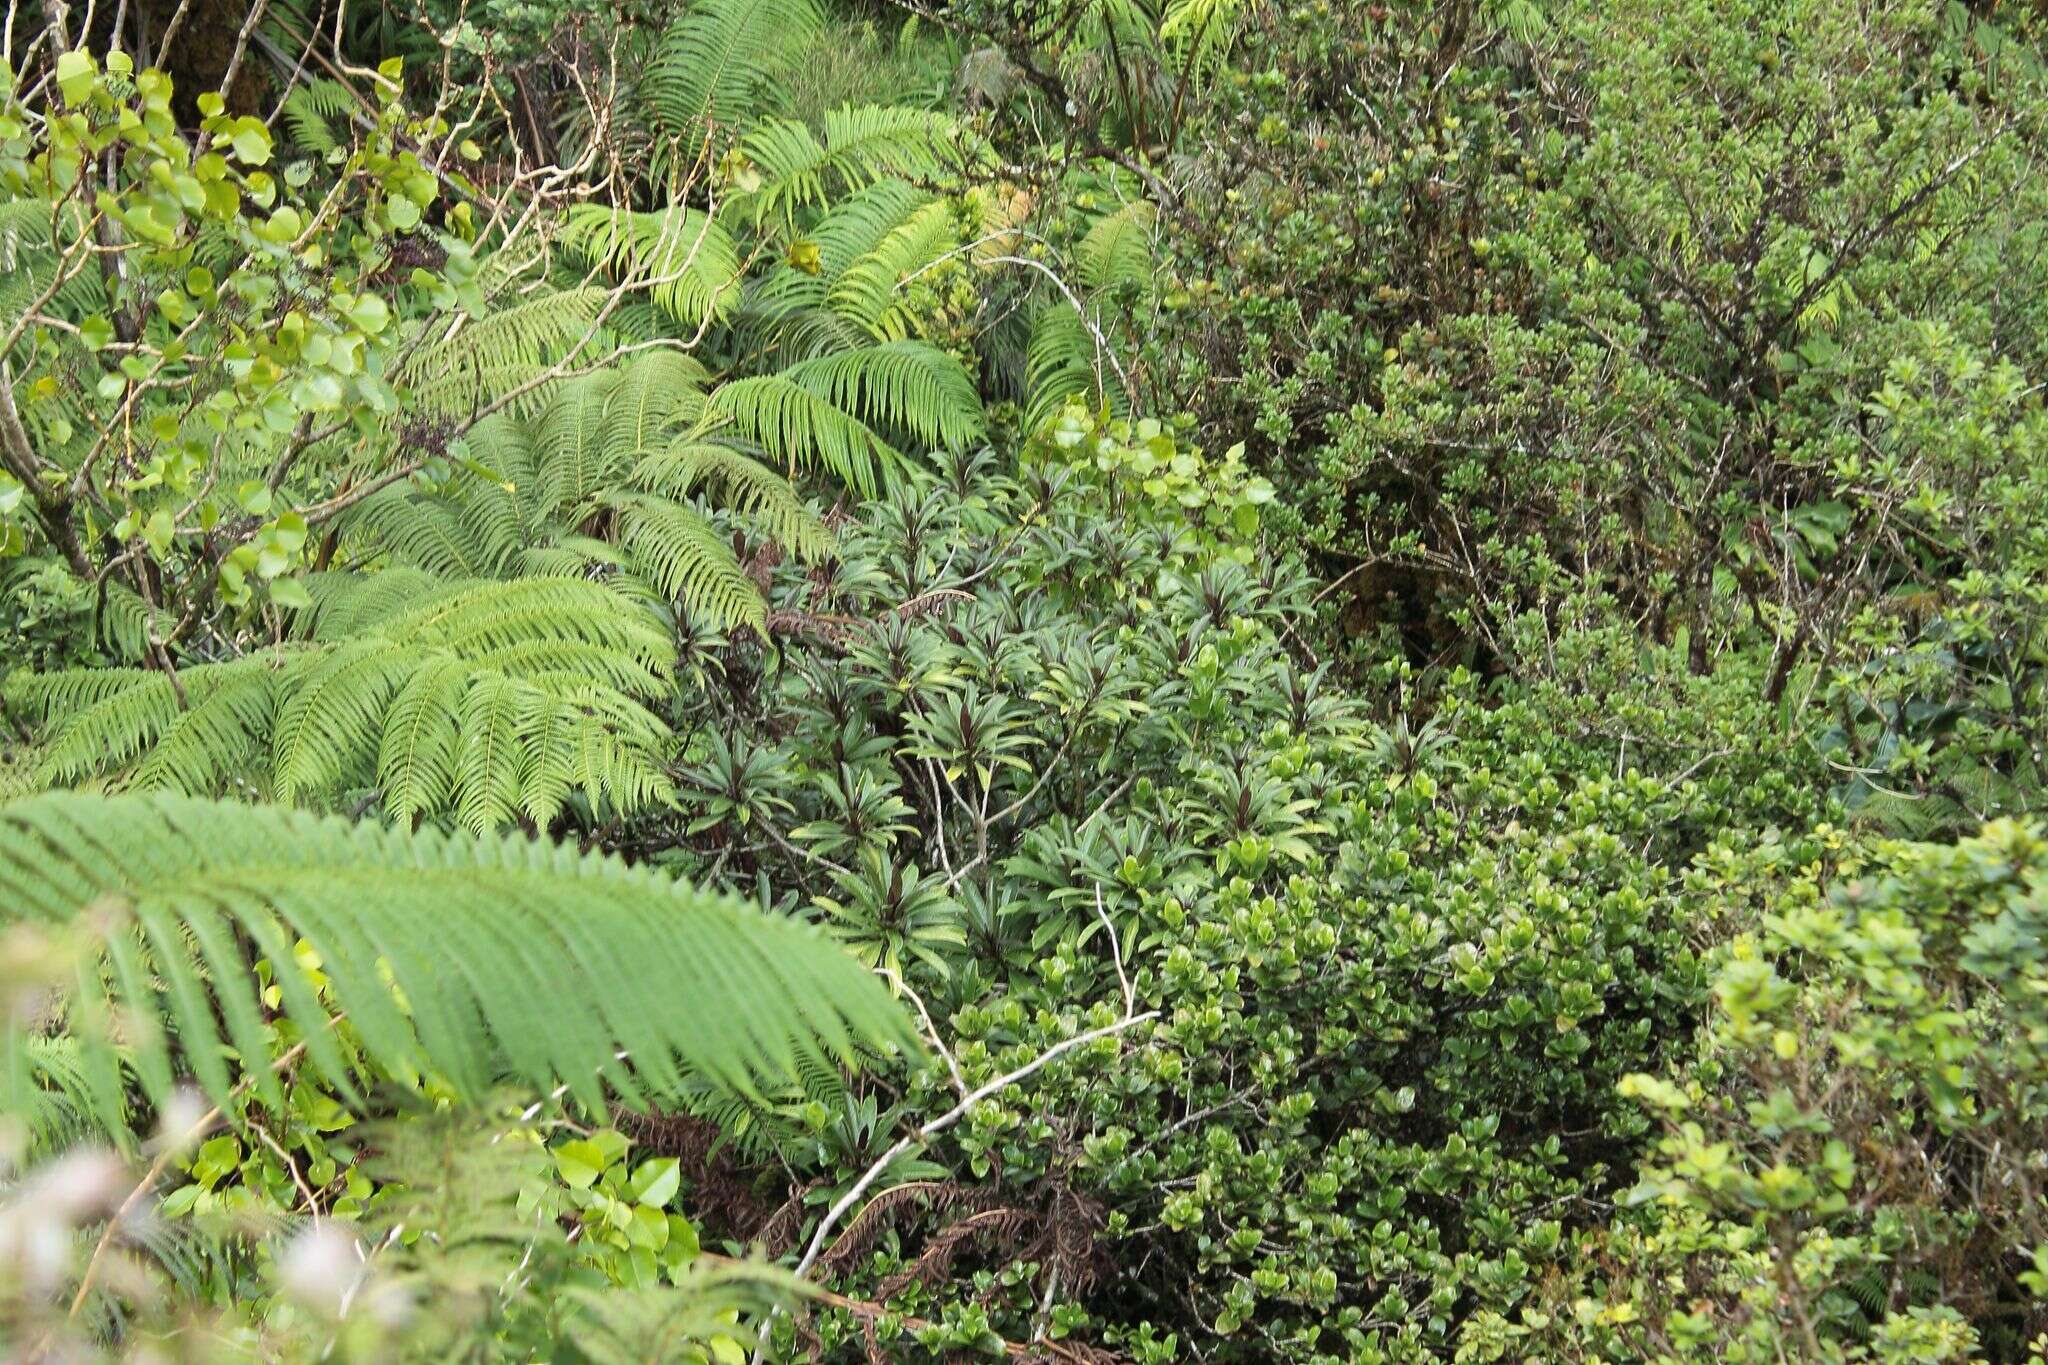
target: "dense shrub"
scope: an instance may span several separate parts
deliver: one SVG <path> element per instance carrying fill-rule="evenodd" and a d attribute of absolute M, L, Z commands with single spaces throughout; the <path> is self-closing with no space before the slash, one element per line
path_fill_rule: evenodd
<path fill-rule="evenodd" d="M 1390 725 L 1287 655 L 1308 590 L 1294 567 L 1238 564 L 1233 522 L 1208 535 L 1130 469 L 1133 450 L 1202 461 L 1165 438 L 1094 430 L 1076 415 L 1011 473 L 990 456 L 959 462 L 931 488 L 878 503 L 844 533 L 836 571 L 788 576 L 776 603 L 779 655 L 727 645 L 705 656 L 704 732 L 682 786 L 694 851 L 670 854 L 698 874 L 794 889 L 854 951 L 898 974 L 927 1006 L 971 1086 L 1125 1010 L 1160 1012 L 1157 1022 L 1090 1046 L 989 1102 L 928 1157 L 940 1164 L 835 1240 L 822 1262 L 846 1290 L 942 1326 L 921 1335 L 934 1354 L 991 1330 L 1014 1342 L 1043 1327 L 1162 1361 L 1173 1338 L 1224 1359 L 1349 1359 L 1447 1348 L 1475 1312 L 1511 1310 L 1626 1182 L 1643 1119 L 1615 1093 L 1623 1075 L 1674 1060 L 1707 985 L 1697 946 L 1703 899 L 1674 869 L 1729 824 L 1810 818 L 1814 800 L 1741 717 L 1757 696 L 1748 676 L 1678 684 L 1584 640 L 1575 666 L 1601 678 L 1607 707 L 1578 715 L 1560 690 L 1489 699 L 1469 673 L 1423 685 L 1401 665 L 1386 672 Z M 759 1115 L 785 1161 L 826 1190 L 847 1177 L 841 1134 L 863 1131 L 877 1154 L 894 1128 L 952 1104 L 946 1067 L 935 1062 L 879 1121 L 855 1098 L 801 1126 Z"/>
<path fill-rule="evenodd" d="M 2048 755 L 2048 194 L 2039 13 L 1951 0 L 1389 0 L 897 0 L 909 18 L 790 0 L 208 3 L 188 54 L 147 6 L 10 8 L 0 178 L 0 1341 L 31 1358 L 1204 1362 L 1879 1362 L 2048 1359 L 2043 781 Z M 178 89 L 131 42 L 226 90 Z"/>
<path fill-rule="evenodd" d="M 2007 30 L 1937 3 L 1890 6 L 1873 21 L 1840 6 L 1672 0 L 1617 13 L 1609 6 L 1506 7 L 1316 4 L 1265 11 L 1188 141 L 1192 172 L 1216 214 L 1193 214 L 1168 240 L 1184 304 L 1157 336 L 1170 386 L 1216 433 L 1248 441 L 1255 464 L 1287 472 L 1302 538 L 1353 579 L 1358 610 L 1392 616 L 1425 651 L 1497 651 L 1497 615 L 1556 594 L 1563 580 L 1615 593 L 1614 612 L 1661 639 L 1685 638 L 1694 667 L 1752 631 L 1773 649 L 1772 696 L 1798 662 L 1832 654 L 1857 612 L 1993 563 L 2003 476 L 2018 459 L 2038 478 L 2037 418 L 2019 377 L 2039 365 L 2039 67 Z M 1991 423 L 1915 423 L 1902 404 L 1976 405 Z"/>
<path fill-rule="evenodd" d="M 2043 1328 L 2042 1053 L 2042 921 L 2048 885 L 2039 830 L 2003 821 L 1953 845 L 1883 843 L 1865 850 L 1823 826 L 1805 840 L 1722 854 L 1703 867 L 1754 903 L 1748 925 L 1716 954 L 1713 1019 L 1696 1062 L 1670 1079 L 1635 1075 L 1622 1086 L 1661 1118 L 1665 1133 L 1624 1202 L 1654 1208 L 1659 1217 L 1619 1238 L 1613 1251 L 1624 1272 L 1608 1287 L 1612 1348 L 1657 1358 L 1934 1360 L 2038 1355 Z"/>

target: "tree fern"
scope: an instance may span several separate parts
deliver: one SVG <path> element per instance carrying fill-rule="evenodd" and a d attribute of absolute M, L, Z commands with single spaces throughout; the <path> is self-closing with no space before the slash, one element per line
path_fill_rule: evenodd
<path fill-rule="evenodd" d="M 900 339 L 908 335 L 914 321 L 903 289 L 907 282 L 967 243 L 954 202 L 934 199 L 912 212 L 869 250 L 848 265 L 831 284 L 826 298 L 831 309 L 859 323 L 878 339 Z"/>
<path fill-rule="evenodd" d="M 733 323 L 746 345 L 784 360 L 867 344 L 874 339 L 875 329 L 860 313 L 834 311 L 831 302 L 834 291 L 850 268 L 876 251 L 884 240 L 914 216 L 937 202 L 935 195 L 899 180 L 880 180 L 833 205 L 808 229 L 807 240 L 819 249 L 815 272 L 784 263 L 752 283 Z M 894 303 L 892 278 L 880 307 Z M 864 294 L 849 295 L 857 305 Z"/>
<path fill-rule="evenodd" d="M 967 147 L 961 126 L 944 113 L 893 106 L 870 106 L 837 109 L 825 115 L 822 139 L 801 122 L 788 119 L 764 119 L 743 139 L 742 150 L 764 178 L 763 185 L 740 202 L 754 220 L 828 202 L 833 192 L 860 188 L 885 178 L 920 181 L 951 179 Z"/>
<path fill-rule="evenodd" d="M 664 34 L 643 91 L 644 102 L 658 131 L 687 145 L 690 152 L 717 127 L 739 129 L 770 107 L 774 98 L 773 80 L 790 53 L 798 51 L 823 28 L 823 15 L 814 0 L 698 0 Z"/>
<path fill-rule="evenodd" d="M 595 325 L 606 291 L 593 285 L 561 289 L 541 288 L 432 336 L 408 354 L 395 377 L 417 409 L 428 413 L 460 415 L 475 411 L 488 401 L 533 379 L 588 334 Z"/>
<path fill-rule="evenodd" d="M 786 367 L 781 375 L 875 425 L 906 432 L 928 447 L 960 447 L 984 434 L 984 414 L 973 382 L 954 357 L 924 341 L 902 340 L 826 355 Z"/>
<path fill-rule="evenodd" d="M 705 489 L 717 489 L 721 503 L 763 528 L 774 540 L 808 562 L 824 558 L 836 547 L 832 536 L 794 491 L 788 481 L 756 460 L 724 443 L 682 440 L 645 454 L 629 477 L 633 486 L 680 500 Z"/>
<path fill-rule="evenodd" d="M 1121 310 L 1112 300 L 1120 286 L 1149 284 L 1156 268 L 1154 237 L 1158 209 L 1148 201 L 1138 198 L 1098 218 L 1083 235 L 1075 250 L 1076 280 L 1085 293 L 1078 300 L 1056 291 L 1045 291 L 1031 319 L 1031 331 L 1026 347 L 1026 425 L 1034 430 L 1070 400 L 1079 396 L 1092 406 L 1106 404 L 1120 415 L 1127 415 L 1128 395 L 1120 384 L 1109 382 L 1111 367 L 1104 353 L 1104 340 Z"/>
<path fill-rule="evenodd" d="M 927 446 L 958 445 L 979 437 L 985 426 L 979 396 L 957 360 L 924 341 L 903 340 L 821 355 L 770 374 L 730 381 L 712 393 L 708 411 L 731 420 L 738 432 L 793 468 L 824 467 L 862 493 L 872 493 L 882 475 L 908 466 L 907 458 L 876 428 L 904 433 Z"/>
<path fill-rule="evenodd" d="M 570 209 L 559 240 L 574 258 L 607 271 L 617 283 L 644 288 L 656 307 L 689 329 L 728 312 L 738 299 L 742 269 L 738 250 L 726 229 L 701 211 L 679 205 L 657 212 L 639 212 L 586 203 Z"/>
<path fill-rule="evenodd" d="M 0 914 L 13 922 L 66 933 L 88 923 L 97 949 L 82 963 L 67 1005 L 85 1056 L 82 1068 L 96 1119 L 116 1129 L 127 1120 L 123 1082 L 104 1026 L 121 1017 L 123 1044 L 147 1098 L 161 1104 L 184 1067 L 219 1104 L 236 1082 L 231 1054 L 265 1106 L 282 1107 L 250 954 L 288 965 L 301 940 L 319 955 L 332 998 L 324 1002 L 297 970 L 276 971 L 280 1009 L 306 1040 L 308 1060 L 345 1096 L 359 1095 L 365 1076 L 332 1035 L 330 1007 L 346 1014 L 365 1063 L 388 1074 L 436 1073 L 472 1097 L 507 1079 L 542 1090 L 561 1084 L 594 1105 L 608 1088 L 631 1105 L 684 1094 L 694 1075 L 746 1092 L 784 1082 L 821 1057 L 854 1064 L 864 1046 L 914 1045 L 886 990 L 814 930 L 613 860 L 525 839 L 415 833 L 268 808 L 163 796 L 92 797 L 62 792 L 0 806 Z"/>
<path fill-rule="evenodd" d="M 863 495 L 873 494 L 883 474 L 908 468 L 905 457 L 864 422 L 783 372 L 735 380 L 721 386 L 712 397 L 711 412 L 730 421 L 732 428 L 793 469 L 823 467 Z"/>
<path fill-rule="evenodd" d="M 791 553 L 810 561 L 829 553 L 833 539 L 788 482 L 731 442 L 746 439 L 729 418 L 713 411 L 703 388 L 710 378 L 695 359 L 671 349 L 642 352 L 623 366 L 564 382 L 533 421 L 497 415 L 471 432 L 472 468 L 443 490 L 400 484 L 366 500 L 346 525 L 353 541 L 371 545 L 407 565 L 452 577 L 584 574 L 595 569 L 721 627 L 764 624 L 765 603 L 713 516 L 720 510 L 752 520 Z"/>
<path fill-rule="evenodd" d="M 644 494 L 613 493 L 604 500 L 620 515 L 620 542 L 664 596 L 698 604 L 711 619 L 749 625 L 765 634 L 765 609 L 759 592 L 740 564 L 731 547 L 710 520 L 686 503 Z"/>
<path fill-rule="evenodd" d="M 1110 288 L 1120 284 L 1150 282 L 1155 269 L 1154 235 L 1157 219 L 1157 206 L 1140 198 L 1098 218 L 1084 234 L 1076 250 L 1077 271 L 1081 284 L 1090 291 Z"/>
<path fill-rule="evenodd" d="M 1243 0 L 1167 0 L 1158 29 L 1159 37 L 1169 44 L 1182 64 L 1194 72 L 1211 68 L 1231 46 L 1242 25 L 1246 7 Z"/>
<path fill-rule="evenodd" d="M 600 585 L 563 579 L 529 579 L 503 583 L 444 585 L 409 604 L 386 601 L 382 612 L 367 610 L 337 585 L 324 585 L 304 642 L 180 672 L 184 706 L 166 674 L 139 668 L 18 675 L 7 685 L 9 704 L 46 730 L 36 777 L 45 786 L 105 773 L 129 788 L 196 793 L 251 791 L 298 803 L 328 804 L 356 791 L 381 791 L 384 809 L 403 820 L 446 812 L 483 831 L 520 815 L 544 828 L 558 817 L 569 790 L 624 811 L 645 806 L 667 792 L 661 764 L 668 731 L 640 702 L 661 692 L 671 662 L 665 632 Z M 327 619 L 337 608 L 351 631 L 339 635 Z M 373 594 L 381 574 L 355 578 Z"/>

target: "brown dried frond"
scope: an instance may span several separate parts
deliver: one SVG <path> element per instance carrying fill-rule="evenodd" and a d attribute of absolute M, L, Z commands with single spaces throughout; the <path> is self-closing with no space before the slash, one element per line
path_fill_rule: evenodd
<path fill-rule="evenodd" d="M 841 1268 L 869 1251 L 882 1232 L 895 1222 L 900 1212 L 921 1206 L 941 1215 L 957 1210 L 976 1213 L 993 1202 L 995 1192 L 950 1181 L 913 1181 L 893 1188 L 875 1197 L 842 1231 L 817 1262 L 820 1269 L 828 1271 Z"/>
<path fill-rule="evenodd" d="M 801 1234 L 808 1197 L 822 1185 L 822 1181 L 810 1181 L 796 1188 L 747 1238 L 749 1242 L 760 1246 L 764 1254 L 772 1258 L 779 1257 L 795 1247 Z"/>
<path fill-rule="evenodd" d="M 614 1112 L 614 1125 L 637 1143 L 646 1154 L 676 1157 L 680 1172 L 690 1184 L 691 1212 L 710 1226 L 739 1235 L 769 1219 L 771 1215 L 756 1196 L 749 1176 L 733 1161 L 722 1130 L 710 1120 L 693 1115 L 661 1112 L 637 1113 L 620 1108 Z"/>
<path fill-rule="evenodd" d="M 934 1236 L 911 1265 L 882 1281 L 876 1288 L 877 1297 L 884 1300 L 891 1299 L 914 1283 L 931 1285 L 949 1274 L 956 1253 L 965 1241 L 984 1236 L 1000 1245 L 1013 1246 L 1020 1242 L 1035 1217 L 1029 1210 L 1012 1207 L 998 1207 L 974 1214 L 950 1225 Z"/>

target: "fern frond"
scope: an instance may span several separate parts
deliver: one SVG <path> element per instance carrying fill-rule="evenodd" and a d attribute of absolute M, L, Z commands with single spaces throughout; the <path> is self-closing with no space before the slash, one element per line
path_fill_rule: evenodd
<path fill-rule="evenodd" d="M 301 638 L 332 642 L 363 633 L 383 621 L 448 588 L 447 581 L 433 573 L 403 565 L 368 574 L 333 571 L 306 575 L 303 580 L 314 603 L 312 611 L 299 613 L 294 627 Z"/>
<path fill-rule="evenodd" d="M 704 389 L 710 382 L 709 372 L 693 357 L 674 350 L 654 350 L 641 353 L 622 365 L 606 405 L 601 438 L 610 449 L 627 458 L 662 443 L 675 430 L 698 420 L 704 412 Z"/>
<path fill-rule="evenodd" d="M 7 1071 L 10 1088 L 6 1109 L 21 1121 L 27 1141 L 26 1155 L 34 1159 L 60 1150 L 91 1131 L 94 1108 L 91 1082 L 80 1056 L 80 1044 L 75 1038 L 59 1035 L 23 1037 Z"/>
<path fill-rule="evenodd" d="M 1174 49 L 1181 63 L 1195 71 L 1207 69 L 1229 49 L 1241 28 L 1245 7 L 1244 0 L 1168 0 L 1158 28 L 1159 37 Z"/>
<path fill-rule="evenodd" d="M 730 543 L 707 518 L 687 504 L 647 495 L 622 493 L 610 495 L 606 502 L 620 513 L 621 542 L 664 596 L 681 604 L 687 613 L 723 624 L 746 624 L 765 634 L 765 609 L 759 592 L 735 556 Z"/>
<path fill-rule="evenodd" d="M 363 503 L 345 525 L 350 535 L 408 565 L 459 580 L 516 574 L 540 578 L 599 574 L 622 584 L 638 582 L 648 601 L 667 609 L 679 601 L 692 616 L 725 626 L 762 623 L 766 606 L 726 541 L 687 500 L 703 492 L 724 492 L 728 511 L 760 518 L 769 534 L 805 559 L 827 554 L 832 540 L 785 479 L 706 433 L 734 423 L 703 393 L 710 376 L 694 358 L 668 348 L 642 352 L 624 365 L 561 384 L 536 422 L 498 414 L 472 431 L 470 463 L 447 488 L 397 484 Z M 934 411 L 949 429 L 957 423 L 950 395 L 908 369 L 907 356 L 866 386 L 842 384 L 852 400 L 893 419 L 902 408 L 905 430 L 925 430 Z M 348 590 L 320 585 L 316 621 L 330 619 Z M 609 684 L 638 696 L 646 691 L 613 675 Z"/>
<path fill-rule="evenodd" d="M 761 524 L 770 537 L 803 560 L 815 561 L 829 556 L 836 543 L 830 531 L 799 498 L 787 480 L 748 455 L 718 442 L 687 440 L 645 455 L 630 475 L 634 486 L 675 499 L 687 498 L 700 488 L 714 487 L 722 493 L 722 505 Z"/>
<path fill-rule="evenodd" d="M 1076 248 L 1078 276 L 1085 289 L 1097 290 L 1128 282 L 1145 283 L 1151 279 L 1155 269 L 1153 234 L 1157 219 L 1157 207 L 1141 198 L 1095 220 Z"/>
<path fill-rule="evenodd" d="M 738 300 L 742 270 L 738 250 L 724 227 L 703 212 L 680 205 L 658 212 L 619 211 L 603 205 L 583 204 L 569 210 L 560 239 L 566 250 L 587 263 L 604 268 L 615 281 L 644 289 L 658 309 L 689 329 L 726 314 Z"/>
<path fill-rule="evenodd" d="M 844 483 L 867 496 L 875 491 L 880 472 L 902 470 L 908 463 L 900 453 L 856 417 L 783 373 L 731 380 L 711 395 L 710 414 L 729 419 L 734 429 L 792 468 L 825 467 Z"/>
<path fill-rule="evenodd" d="M 910 433 L 926 447 L 960 447 L 983 435 L 986 421 L 974 382 L 954 356 L 922 340 L 900 340 L 814 358 L 784 368 L 779 375 L 874 425 Z"/>
<path fill-rule="evenodd" d="M 457 785 L 457 761 L 462 737 L 458 727 L 462 698 L 472 682 L 470 672 L 459 659 L 442 658 L 414 671 L 398 692 L 384 719 L 376 770 L 386 812 L 407 824 L 452 804 Z"/>
<path fill-rule="evenodd" d="M 631 452 L 614 450 L 602 439 L 607 405 L 619 379 L 616 371 L 603 371 L 576 379 L 565 386 L 534 424 L 532 450 L 541 506 L 552 515 L 580 503 L 608 483 L 615 466 L 630 458 Z"/>
<path fill-rule="evenodd" d="M 900 339 L 907 336 L 913 320 L 902 288 L 911 278 L 963 244 L 960 224 L 951 201 L 933 200 L 914 211 L 871 249 L 849 264 L 828 289 L 827 302 L 833 310 L 856 321 L 878 339 Z"/>
<path fill-rule="evenodd" d="M 453 330 L 443 330 L 411 352 L 396 374 L 396 381 L 419 410 L 435 414 L 466 415 L 508 391 L 531 382 L 593 331 L 604 301 L 605 290 L 592 286 L 538 290 L 479 317 L 462 320 Z M 523 405 L 529 410 L 546 399 L 544 384 L 530 395 Z"/>
<path fill-rule="evenodd" d="M 1066 300 L 1060 297 L 1047 302 L 1034 314 L 1026 354 L 1026 430 L 1036 431 L 1069 401 L 1078 398 L 1092 408 L 1106 403 L 1119 416 L 1128 416 L 1128 398 L 1119 384 L 1105 381 L 1105 359 L 1089 321 Z"/>
<path fill-rule="evenodd" d="M 123 584 L 108 581 L 102 585 L 104 593 L 100 610 L 98 633 L 102 644 L 117 657 L 132 662 L 142 661 L 149 653 L 150 625 L 154 615 L 160 635 L 168 635 L 172 624 L 159 612 L 154 614 L 141 595 Z"/>
<path fill-rule="evenodd" d="M 669 733 L 638 699 L 659 695 L 672 664 L 669 638 L 652 617 L 601 585 L 568 578 L 448 584 L 418 576 L 363 575 L 369 607 L 327 582 L 319 583 L 309 642 L 181 672 L 188 705 L 182 708 L 167 676 L 140 669 L 98 669 L 16 677 L 8 682 L 9 704 L 49 732 L 39 754 L 37 780 L 47 786 L 106 773 L 131 786 L 201 794 L 252 788 L 291 803 L 322 803 L 354 791 L 381 787 L 391 813 L 408 819 L 447 810 L 477 830 L 524 810 L 552 820 L 568 787 L 582 789 L 592 802 L 630 810 L 660 799 L 666 790 L 660 762 Z M 543 744 L 570 755 L 573 771 L 557 771 Z M 388 576 L 409 590 L 396 600 L 375 587 Z"/>
<path fill-rule="evenodd" d="M 819 268 L 815 274 L 783 263 L 750 285 L 732 323 L 748 345 L 767 353 L 807 355 L 866 344 L 873 339 L 873 331 L 857 317 L 831 312 L 828 302 L 833 287 L 850 266 L 873 251 L 912 215 L 937 201 L 934 195 L 897 179 L 874 182 L 831 206 L 806 235 L 819 249 Z"/>
<path fill-rule="evenodd" d="M 161 737 L 135 769 L 130 784 L 137 789 L 224 790 L 237 779 L 259 789 L 266 785 L 261 763 L 266 747 L 264 738 L 275 722 L 276 693 L 273 658 L 258 656 L 223 664 L 195 676 L 187 686 L 188 706 L 165 727 Z"/>
<path fill-rule="evenodd" d="M 287 803 L 347 787 L 373 751 L 380 723 L 396 691 L 420 665 L 420 657 L 387 637 L 374 636 L 353 640 L 309 658 L 295 660 L 289 698 L 281 703 L 271 737 L 272 763 L 278 797 Z M 210 787 L 188 774 L 180 774 L 179 787 L 206 792 Z"/>
<path fill-rule="evenodd" d="M 47 736 L 41 750 L 37 779 L 42 786 L 73 782 L 95 773 L 120 770 L 138 758 L 159 739 L 178 716 L 177 695 L 168 677 L 151 669 L 75 669 L 53 674 L 16 674 L 7 681 L 8 704 L 35 724 L 60 727 Z"/>
<path fill-rule="evenodd" d="M 771 1266 L 699 1260 L 677 1285 L 626 1289 L 574 1287 L 566 1295 L 572 1308 L 563 1331 L 580 1356 L 596 1365 L 634 1365 L 656 1359 L 710 1359 L 744 1358 L 739 1320 L 758 1320 L 772 1307 L 794 1299 L 800 1286 L 794 1277 Z M 697 1343 L 695 1352 L 683 1349 Z"/>
<path fill-rule="evenodd" d="M 717 127 L 741 129 L 773 103 L 773 80 L 790 54 L 799 51 L 823 29 L 824 17 L 815 0 L 698 0 L 664 33 L 643 92 L 657 129 L 694 149 Z"/>
<path fill-rule="evenodd" d="M 335 1008 L 346 1013 L 368 1064 L 392 1075 L 433 1071 L 472 1097 L 507 1079 L 544 1091 L 558 1084 L 595 1106 L 607 1085 L 631 1106 L 682 1093 L 691 1074 L 746 1092 L 785 1081 L 821 1055 L 854 1065 L 863 1047 L 916 1046 L 887 990 L 815 930 L 603 857 L 526 839 L 413 833 L 266 808 L 161 796 L 104 798 L 59 792 L 0 807 L 0 917 L 65 930 L 95 913 L 102 960 L 86 964 L 69 1005 L 75 1019 L 130 1019 L 125 1041 L 150 1101 L 166 1100 L 179 1062 L 224 1106 L 234 1082 L 223 1056 L 237 1056 L 261 1104 L 281 1109 L 250 951 L 287 965 L 300 939 L 319 954 Z M 309 1060 L 346 1098 L 358 1096 L 361 1077 L 332 1035 L 329 1009 L 295 970 L 278 971 L 282 1010 L 306 1040 Z M 117 1130 L 127 1123 L 119 1089 L 90 1084 L 95 1120 Z M 84 1031 L 85 1074 L 112 1064 L 110 1044 Z"/>
<path fill-rule="evenodd" d="M 885 178 L 936 182 L 951 178 L 965 146 L 962 128 L 947 114 L 896 106 L 841 107 L 826 114 L 822 139 L 799 121 L 775 118 L 758 123 L 742 142 L 742 150 L 763 176 L 764 184 L 738 205 L 755 220 L 828 201 L 834 188 L 858 189 Z"/>
<path fill-rule="evenodd" d="M 447 577 L 478 577 L 494 572 L 496 561 L 485 541 L 467 521 L 459 504 L 428 496 L 409 484 L 399 483 L 379 491 L 351 510 L 346 524 L 350 535 L 367 538 L 408 564 Z"/>
<path fill-rule="evenodd" d="M 347 139 L 335 129 L 347 126 L 349 115 L 355 107 L 355 97 L 346 85 L 332 79 L 314 78 L 296 85 L 286 97 L 282 106 L 282 117 L 294 146 L 319 157 L 343 145 Z"/>

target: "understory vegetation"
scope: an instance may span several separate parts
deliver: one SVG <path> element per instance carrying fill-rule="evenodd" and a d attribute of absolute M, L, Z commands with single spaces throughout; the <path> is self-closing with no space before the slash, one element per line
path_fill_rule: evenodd
<path fill-rule="evenodd" d="M 2048 77 L 2039 7 L 1984 0 L 889 0 L 14 1 L 0 53 L 0 1355 L 28 1360 L 1123 1362 L 2048 1362 Z"/>

